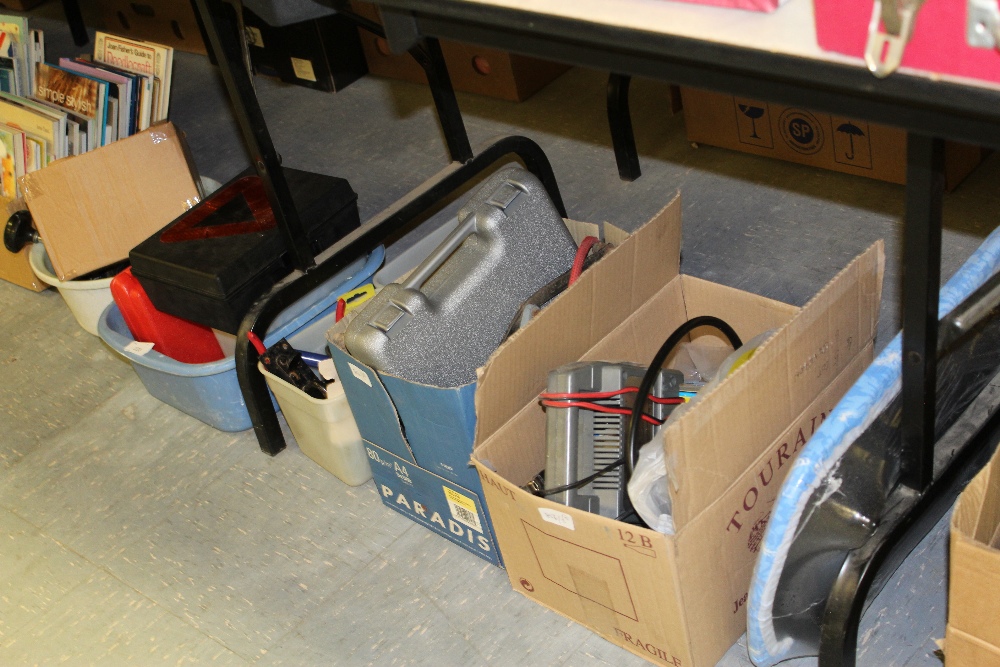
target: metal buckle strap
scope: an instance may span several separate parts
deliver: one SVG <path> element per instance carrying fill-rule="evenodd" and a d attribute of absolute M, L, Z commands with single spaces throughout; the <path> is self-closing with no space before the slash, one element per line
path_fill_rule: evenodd
<path fill-rule="evenodd" d="M 869 28 L 865 56 L 866 63 L 870 71 L 878 78 L 884 78 L 896 70 L 900 65 L 905 48 L 911 37 L 917 14 L 925 0 L 875 0 Z"/>

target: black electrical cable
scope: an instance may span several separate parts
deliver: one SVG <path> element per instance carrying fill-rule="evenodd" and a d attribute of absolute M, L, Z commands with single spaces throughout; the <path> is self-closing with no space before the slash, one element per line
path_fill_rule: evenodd
<path fill-rule="evenodd" d="M 641 417 L 648 396 L 666 359 L 683 338 L 696 328 L 704 326 L 710 326 L 720 331 L 727 338 L 735 350 L 741 347 L 742 342 L 735 330 L 726 322 L 714 316 L 699 316 L 685 322 L 671 334 L 657 352 L 641 381 L 628 421 L 623 451 L 624 463 L 626 467 L 626 479 L 631 479 L 638 456 L 638 449 L 636 445 Z"/>
<path fill-rule="evenodd" d="M 560 486 L 542 490 L 535 495 L 542 497 L 546 497 L 567 491 L 583 487 L 596 479 L 600 476 L 624 464 L 626 459 L 622 457 L 589 476 L 571 483 Z"/>

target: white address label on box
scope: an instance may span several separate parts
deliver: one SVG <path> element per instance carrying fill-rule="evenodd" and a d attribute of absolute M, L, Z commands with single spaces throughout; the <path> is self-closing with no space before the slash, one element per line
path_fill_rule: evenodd
<path fill-rule="evenodd" d="M 153 349 L 155 343 L 149 342 L 133 341 L 124 347 L 125 350 L 136 355 L 143 356 Z"/>
<path fill-rule="evenodd" d="M 481 533 L 483 532 L 482 527 L 476 506 L 472 499 L 450 488 L 443 486 L 445 496 L 450 508 L 452 516 L 455 520 Z"/>
<path fill-rule="evenodd" d="M 539 513 L 544 521 L 560 526 L 570 530 L 575 530 L 575 524 L 572 516 L 564 512 L 547 508 L 539 508 Z"/>
<path fill-rule="evenodd" d="M 373 386 L 371 381 L 368 375 L 365 371 L 353 364 L 349 362 L 348 364 L 350 368 L 353 375 L 359 380 L 371 388 Z"/>

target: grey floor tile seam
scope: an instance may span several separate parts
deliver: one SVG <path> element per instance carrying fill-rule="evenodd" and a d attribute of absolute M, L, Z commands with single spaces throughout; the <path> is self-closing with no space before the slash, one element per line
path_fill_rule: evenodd
<path fill-rule="evenodd" d="M 66 551 L 73 554 L 99 571 L 105 574 L 129 589 L 158 609 L 179 620 L 206 638 L 236 655 L 240 656 L 239 652 L 193 625 L 186 619 L 160 604 L 130 583 L 106 567 L 91 560 L 71 547 L 63 543 L 35 526 L 41 536 L 46 538 Z M 59 598 L 62 599 L 86 583 L 82 581 L 68 590 Z M 24 517 L 12 512 L 21 519 L 27 521 Z"/>

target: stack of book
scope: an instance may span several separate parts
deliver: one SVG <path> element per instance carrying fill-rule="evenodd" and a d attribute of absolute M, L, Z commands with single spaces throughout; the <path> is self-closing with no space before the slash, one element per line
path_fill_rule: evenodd
<path fill-rule="evenodd" d="M 0 15 L 0 182 L 0 194 L 10 198 L 21 195 L 19 177 L 45 166 L 57 159 L 84 153 L 146 129 L 151 124 L 168 118 L 173 52 L 173 47 L 98 32 L 92 57 L 62 58 L 55 64 L 44 63 L 44 36 L 40 30 L 29 30 L 26 17 Z"/>

